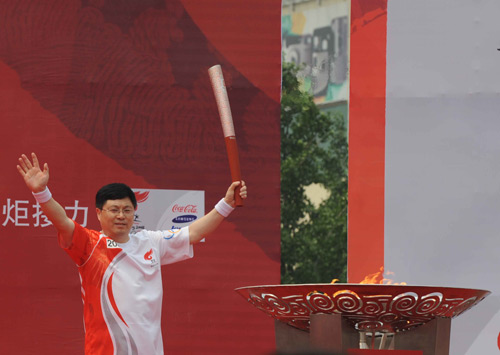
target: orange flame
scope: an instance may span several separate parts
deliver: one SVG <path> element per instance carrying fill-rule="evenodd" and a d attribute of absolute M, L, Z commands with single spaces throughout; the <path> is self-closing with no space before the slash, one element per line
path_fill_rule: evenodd
<path fill-rule="evenodd" d="M 379 272 L 373 273 L 366 276 L 365 277 L 360 283 L 361 284 L 377 284 L 382 283 L 383 273 L 383 267 L 381 267 Z"/>
<path fill-rule="evenodd" d="M 360 283 L 361 284 L 374 284 L 397 285 L 406 285 L 406 282 L 397 283 L 393 282 L 392 278 L 387 277 L 389 276 L 393 276 L 395 272 L 387 271 L 386 271 L 384 275 L 384 267 L 382 266 L 378 272 L 367 275 Z M 337 283 L 340 280 L 336 278 L 331 281 L 331 284 Z"/>
<path fill-rule="evenodd" d="M 384 277 L 384 267 L 382 266 L 378 272 L 371 274 L 367 275 L 360 283 L 361 284 L 376 284 L 397 285 L 406 285 L 406 283 L 404 282 L 398 283 L 394 283 L 392 279 L 387 277 L 387 276 L 392 275 L 395 273 L 388 271 L 385 274 L 386 276 Z"/>

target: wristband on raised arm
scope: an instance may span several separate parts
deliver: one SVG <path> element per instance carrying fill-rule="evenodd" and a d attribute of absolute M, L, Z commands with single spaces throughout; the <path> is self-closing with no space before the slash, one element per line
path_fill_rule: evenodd
<path fill-rule="evenodd" d="M 52 197 L 52 195 L 47 186 L 43 191 L 35 193 L 36 192 L 32 192 L 33 195 L 37 202 L 40 204 L 48 202 Z"/>
<path fill-rule="evenodd" d="M 225 217 L 229 217 L 228 216 L 234 209 L 235 208 L 229 205 L 229 204 L 225 202 L 224 198 L 222 198 L 214 207 L 218 213 Z"/>

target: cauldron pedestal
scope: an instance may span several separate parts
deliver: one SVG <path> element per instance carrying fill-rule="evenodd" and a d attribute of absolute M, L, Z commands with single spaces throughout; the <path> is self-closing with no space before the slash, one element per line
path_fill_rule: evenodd
<path fill-rule="evenodd" d="M 310 318 L 310 332 L 304 332 L 279 321 L 275 321 L 276 347 L 278 353 L 307 353 L 312 350 L 338 354 L 355 353 L 352 349 L 370 348 L 373 340 L 373 348 L 392 350 L 414 350 L 410 352 L 399 351 L 400 354 L 449 355 L 451 319 L 447 318 L 437 318 L 411 331 L 392 334 L 382 334 L 376 335 L 357 332 L 340 314 L 313 314 Z M 380 350 L 373 350 L 373 354 L 378 354 Z M 362 353 L 369 355 L 371 351 L 366 351 Z M 396 351 L 390 353 L 396 355 Z"/>

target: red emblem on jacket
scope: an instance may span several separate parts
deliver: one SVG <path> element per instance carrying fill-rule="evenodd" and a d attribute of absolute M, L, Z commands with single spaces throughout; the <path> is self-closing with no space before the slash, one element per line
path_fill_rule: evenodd
<path fill-rule="evenodd" d="M 150 251 L 146 252 L 144 256 L 144 259 L 147 260 L 152 260 L 152 257 L 153 251 L 151 248 Z"/>

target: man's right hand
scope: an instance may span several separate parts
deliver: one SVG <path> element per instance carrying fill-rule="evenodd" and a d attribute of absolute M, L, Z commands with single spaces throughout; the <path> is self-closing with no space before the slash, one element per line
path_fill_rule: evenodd
<path fill-rule="evenodd" d="M 74 223 L 71 219 L 67 217 L 65 209 L 55 200 L 49 192 L 50 196 L 49 200 L 40 204 L 42 211 L 52 223 L 58 231 L 58 240 L 61 247 L 66 248 L 70 247 L 72 243 L 72 238 L 75 227 Z M 41 170 L 36 153 L 31 153 L 32 162 L 24 153 L 19 159 L 19 165 L 17 165 L 17 169 L 23 178 L 28 188 L 34 193 L 43 192 L 47 187 L 49 176 L 49 170 L 47 162 Z"/>
<path fill-rule="evenodd" d="M 31 156 L 33 162 L 31 162 L 27 156 L 23 154 L 21 156 L 19 159 L 19 165 L 17 165 L 17 169 L 23 178 L 27 186 L 31 191 L 35 193 L 43 191 L 47 186 L 49 178 L 49 170 L 47 162 L 44 165 L 43 170 L 41 170 L 36 154 L 32 152 Z"/>

